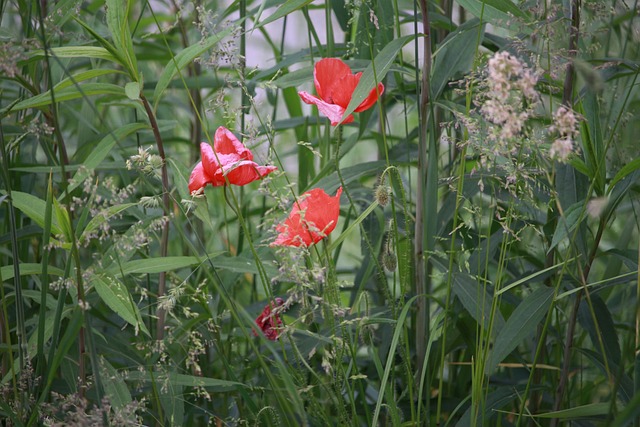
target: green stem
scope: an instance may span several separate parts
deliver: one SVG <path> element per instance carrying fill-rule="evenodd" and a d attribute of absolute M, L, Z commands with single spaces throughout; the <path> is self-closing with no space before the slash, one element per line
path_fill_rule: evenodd
<path fill-rule="evenodd" d="M 157 122 L 153 111 L 148 101 L 142 92 L 140 92 L 140 99 L 148 116 L 156 142 L 159 154 L 162 160 L 161 174 L 162 186 L 162 196 L 164 216 L 160 246 L 160 257 L 166 257 L 168 253 L 169 223 L 169 217 L 171 210 L 169 192 L 169 185 L 165 151 Z M 162 340 L 164 336 L 164 332 L 166 313 L 164 308 L 158 307 L 157 313 L 158 319 L 157 323 L 156 336 L 156 340 Z M 159 274 L 157 299 L 162 298 L 166 292 L 166 271 Z"/>
<path fill-rule="evenodd" d="M 429 128 L 428 124 L 430 99 L 430 78 L 432 62 L 430 18 L 426 0 L 418 0 L 421 12 L 424 38 L 423 49 L 423 61 L 419 108 L 420 110 L 417 183 L 416 194 L 415 246 L 414 253 L 415 275 L 415 294 L 420 296 L 417 301 L 416 332 L 417 375 L 419 379 L 425 355 L 426 346 L 429 332 L 428 328 L 429 310 L 427 296 L 430 292 L 430 281 L 428 276 L 427 259 L 427 253 L 432 247 L 426 225 L 426 212 L 428 208 L 428 204 L 433 198 L 434 194 L 428 194 L 428 179 L 429 171 L 427 157 L 427 151 L 430 157 L 434 157 L 436 153 L 431 151 L 433 145 L 428 143 L 428 138 L 434 139 L 428 132 Z"/>
<path fill-rule="evenodd" d="M 14 275 L 15 303 L 16 317 L 17 321 L 16 330 L 18 345 L 19 367 L 21 373 L 24 369 L 27 355 L 27 341 L 24 310 L 24 298 L 22 292 L 22 282 L 20 272 L 20 259 L 18 251 L 17 225 L 14 207 L 12 201 L 10 177 L 8 173 L 9 167 L 8 155 L 5 142 L 3 127 L 0 121 L 0 153 L 2 165 L 2 177 L 6 187 L 8 205 L 12 260 Z M 12 347 L 10 345 L 8 351 L 10 355 L 11 369 L 13 373 L 12 378 L 14 388 L 14 392 L 17 396 L 18 391 L 16 387 L 16 374 L 14 370 Z M 11 342 L 9 328 L 7 324 L 7 331 L 6 335 L 9 345 Z M 6 312 L 4 292 L 4 287 L 2 296 L 3 306 Z M 24 407 L 24 400 L 21 401 L 20 410 Z M 8 317 L 5 312 L 4 324 Z"/>

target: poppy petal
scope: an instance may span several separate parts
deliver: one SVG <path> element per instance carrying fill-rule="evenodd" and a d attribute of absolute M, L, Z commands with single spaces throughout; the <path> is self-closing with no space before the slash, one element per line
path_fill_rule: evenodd
<path fill-rule="evenodd" d="M 208 143 L 202 142 L 200 145 L 201 156 L 202 160 L 202 166 L 206 175 L 212 178 L 216 173 L 220 166 L 220 165 L 212 147 Z"/>
<path fill-rule="evenodd" d="M 384 91 L 384 87 L 383 83 L 379 83 L 377 87 L 372 89 L 367 97 L 354 111 L 356 112 L 360 112 L 364 111 L 368 109 L 374 105 L 378 99 L 378 97 L 382 95 Z"/>
<path fill-rule="evenodd" d="M 269 340 L 277 340 L 279 333 L 279 329 L 283 324 L 282 320 L 277 312 L 275 313 L 272 312 L 272 305 L 275 305 L 274 309 L 283 305 L 284 303 L 282 298 L 278 297 L 274 299 L 274 303 L 267 304 L 260 315 L 256 318 L 255 322 Z M 258 335 L 254 329 L 254 335 Z"/>
<path fill-rule="evenodd" d="M 243 143 L 239 141 L 233 133 L 221 125 L 216 131 L 214 138 L 214 149 L 219 156 L 224 155 L 229 155 L 227 158 L 234 162 L 242 159 L 245 160 L 253 160 L 253 156 L 251 152 Z M 223 166 L 226 163 L 221 160 L 220 162 Z"/>
<path fill-rule="evenodd" d="M 190 176 L 188 186 L 190 195 L 195 192 L 199 192 L 209 183 L 211 183 L 211 178 L 205 173 L 202 162 L 199 162 L 194 168 Z"/>
<path fill-rule="evenodd" d="M 226 182 L 224 176 L 225 174 L 230 184 L 240 186 L 244 186 L 269 174 L 278 168 L 274 166 L 260 166 L 252 161 L 244 160 L 234 164 L 224 165 L 219 172 L 214 178 L 214 181 L 221 182 L 223 186 Z"/>
<path fill-rule="evenodd" d="M 340 199 L 343 188 L 339 188 L 335 196 L 330 196 L 321 189 L 313 189 L 300 196 L 299 202 L 294 205 L 290 214 L 283 224 L 278 225 L 276 229 L 279 234 L 270 246 L 309 246 L 317 243 L 323 239 L 335 229 L 339 217 Z"/>
<path fill-rule="evenodd" d="M 355 74 L 349 74 L 342 77 L 336 84 L 335 89 L 332 94 L 332 99 L 333 103 L 338 105 L 342 107 L 346 110 L 352 98 L 353 93 L 359 81 L 361 73 Z"/>
<path fill-rule="evenodd" d="M 304 221 L 311 231 L 312 237 L 315 244 L 331 233 L 335 229 L 339 215 L 340 203 L 340 198 L 342 191 L 341 186 L 337 191 L 335 196 L 330 196 L 321 189 L 313 189 L 308 192 L 309 196 L 302 203 L 306 202 L 304 208 L 305 212 Z"/>
<path fill-rule="evenodd" d="M 227 182 L 237 185 L 244 185 L 261 178 L 278 169 L 274 166 L 260 166 L 253 162 L 253 154 L 227 129 L 219 126 L 215 135 L 214 147 L 203 141 L 200 146 L 202 161 L 198 163 L 192 172 L 189 182 L 189 189 L 190 193 L 198 192 L 208 184 L 215 186 L 225 186 Z"/>
<path fill-rule="evenodd" d="M 317 93 L 320 98 L 329 103 L 335 103 L 332 99 L 334 95 L 336 85 L 343 76 L 352 74 L 350 67 L 341 60 L 336 58 L 326 58 L 316 62 L 314 69 L 314 81 Z"/>
<path fill-rule="evenodd" d="M 349 115 L 344 121 L 341 122 L 345 109 L 339 105 L 334 104 L 330 104 L 306 92 L 302 91 L 298 94 L 304 102 L 308 104 L 314 104 L 322 114 L 329 118 L 333 127 L 339 124 L 346 124 L 352 122 L 354 119 L 353 115 Z"/>
<path fill-rule="evenodd" d="M 297 247 L 304 246 L 306 247 L 312 245 L 312 239 L 310 234 L 304 227 L 298 211 L 291 213 L 284 223 L 277 226 L 275 230 L 279 233 L 275 240 L 269 246 L 288 246 Z"/>

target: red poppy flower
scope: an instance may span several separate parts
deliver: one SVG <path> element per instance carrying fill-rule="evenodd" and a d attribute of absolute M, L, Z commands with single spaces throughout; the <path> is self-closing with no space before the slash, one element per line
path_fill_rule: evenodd
<path fill-rule="evenodd" d="M 349 66 L 339 59 L 333 58 L 325 58 L 316 63 L 314 69 L 314 83 L 319 98 L 301 90 L 298 94 L 306 104 L 315 104 L 321 113 L 329 118 L 332 126 L 349 123 L 355 119 L 351 114 L 341 122 L 343 116 L 352 98 L 353 93 L 361 77 L 362 73 L 353 74 Z M 367 97 L 354 111 L 359 112 L 366 110 L 373 106 L 379 97 L 384 91 L 383 83 L 378 83 L 377 88 L 372 89 Z"/>
<path fill-rule="evenodd" d="M 277 340 L 279 332 L 278 329 L 283 323 L 278 313 L 272 313 L 272 303 L 269 303 L 262 312 L 256 319 L 256 323 L 260 328 L 266 337 L 271 340 Z M 282 298 L 278 297 L 274 299 L 275 306 L 274 308 L 282 306 L 284 302 Z M 254 335 L 258 335 L 254 329 Z"/>
<path fill-rule="evenodd" d="M 199 192 L 208 184 L 215 186 L 222 186 L 226 184 L 225 176 L 231 184 L 242 186 L 263 177 L 277 169 L 275 166 L 260 166 L 254 162 L 252 153 L 236 138 L 234 134 L 224 127 L 219 127 L 215 133 L 213 149 L 208 143 L 200 143 L 202 161 L 194 167 L 189 180 L 189 193 Z"/>
<path fill-rule="evenodd" d="M 309 246 L 319 242 L 333 231 L 337 224 L 339 215 L 341 186 L 334 197 L 330 196 L 322 189 L 313 189 L 303 194 L 293 208 L 289 216 L 284 223 L 277 226 L 276 230 L 280 233 L 270 246 Z"/>

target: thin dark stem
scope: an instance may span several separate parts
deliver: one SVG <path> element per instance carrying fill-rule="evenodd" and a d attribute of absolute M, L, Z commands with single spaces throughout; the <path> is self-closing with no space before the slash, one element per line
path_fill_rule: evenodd
<path fill-rule="evenodd" d="M 563 365 L 554 403 L 554 410 L 556 411 L 560 409 L 568 380 L 572 347 L 578 311 L 582 296 L 582 291 L 579 291 L 576 295 L 575 301 L 570 316 L 565 339 L 565 344 L 563 352 Z M 580 9 L 580 0 L 572 0 L 572 20 L 570 29 L 569 46 L 568 54 L 571 59 L 576 56 L 579 37 Z M 573 63 L 569 61 L 567 68 L 565 79 L 562 104 L 571 107 L 573 95 L 575 74 Z M 592 254 L 585 267 L 583 277 L 586 280 L 597 248 L 602 231 L 602 227 L 599 228 L 598 235 L 594 243 Z M 559 419 L 555 418 L 551 420 L 550 427 L 557 427 Z"/>
<path fill-rule="evenodd" d="M 162 227 L 161 246 L 161 257 L 166 257 L 168 252 L 169 223 L 170 205 L 168 175 L 166 163 L 166 158 L 163 143 L 155 116 L 146 97 L 140 92 L 140 98 L 147 114 L 151 125 L 156 142 L 159 154 L 162 160 L 161 176 L 162 184 L 162 195 L 164 215 L 165 217 Z M 157 312 L 158 321 L 157 323 L 156 338 L 159 340 L 163 339 L 166 314 L 164 309 L 159 306 Z M 158 292 L 157 296 L 158 300 L 164 296 L 166 291 L 166 272 L 159 273 Z"/>
<path fill-rule="evenodd" d="M 193 122 L 191 125 L 191 141 L 193 149 L 192 163 L 196 160 L 197 153 L 199 153 L 199 144 L 202 140 L 202 124 L 198 119 L 202 102 L 202 98 L 198 87 L 190 90 L 191 97 L 194 102 L 189 104 L 193 117 Z M 184 20 L 180 18 L 178 25 L 180 31 L 180 35 L 183 48 L 189 47 L 189 40 Z M 198 77 L 201 73 L 200 63 L 194 62 L 187 67 L 189 77 Z M 194 23 L 197 25 L 200 19 L 197 11 L 202 1 L 198 0 L 194 2 L 194 8 L 196 11 L 194 14 Z M 176 0 L 171 1 L 176 14 L 181 10 Z"/>
<path fill-rule="evenodd" d="M 572 0 L 572 20 L 569 34 L 570 32 L 568 55 L 570 59 L 569 64 L 568 62 L 565 78 L 563 96 L 563 104 L 567 106 L 572 106 L 572 96 L 574 88 L 575 70 L 573 63 L 571 60 L 576 56 L 579 37 L 580 9 L 580 4 L 581 0 Z"/>
<path fill-rule="evenodd" d="M 429 14 L 426 0 L 420 0 L 419 4 L 421 9 L 423 30 L 425 37 L 423 41 L 423 63 L 420 102 L 420 128 L 416 208 L 415 235 L 415 267 L 416 295 L 423 295 L 428 292 L 425 259 L 425 215 L 424 206 L 427 183 L 427 129 L 428 107 L 430 100 L 430 94 L 431 50 L 431 38 L 429 20 Z M 416 348 L 418 373 L 417 377 L 420 378 L 420 371 L 424 360 L 425 354 L 428 330 L 427 326 L 428 312 L 427 298 L 419 298 L 417 302 L 416 333 Z"/>
<path fill-rule="evenodd" d="M 554 404 L 554 411 L 560 410 L 569 375 L 571 353 L 578 311 L 582 298 L 583 290 L 579 290 L 577 294 L 570 316 L 563 354 L 563 363 L 560 380 L 556 393 L 556 398 Z M 582 278 L 583 284 L 585 284 L 590 272 L 591 267 L 595 258 L 604 230 L 606 226 L 606 222 L 603 218 L 600 223 L 594 240 L 592 249 L 587 262 L 582 272 Z M 558 425 L 559 419 L 555 418 L 551 420 L 550 426 L 554 427 Z"/>

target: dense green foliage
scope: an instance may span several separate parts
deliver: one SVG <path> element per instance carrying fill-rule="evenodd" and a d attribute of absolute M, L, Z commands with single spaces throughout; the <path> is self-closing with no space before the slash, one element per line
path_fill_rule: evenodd
<path fill-rule="evenodd" d="M 299 426 L 437 425 L 441 426 L 640 425 L 640 302 L 638 298 L 640 146 L 640 19 L 637 1 L 398 0 L 148 1 L 114 0 L 0 1 L 0 425 L 276 425 Z M 239 158 L 218 169 L 225 185 L 207 186 L 202 194 L 190 194 L 188 183 L 203 141 L 212 145 L 218 127 L 228 127 L 253 154 L 255 165 L 274 165 L 278 170 L 248 183 L 231 178 Z M 309 203 L 302 216 L 321 215 L 332 225 L 308 248 L 273 245 L 292 209 L 310 189 L 321 189 L 340 202 L 339 221 L 331 223 L 330 208 Z M 322 58 L 340 58 L 361 75 L 349 90 L 332 96 L 351 100 L 338 111 L 355 121 L 333 126 L 321 109 L 303 103 L 299 90 L 338 105 L 326 92 L 332 75 L 315 76 L 325 84 L 324 97 L 314 82 L 314 65 Z"/>

